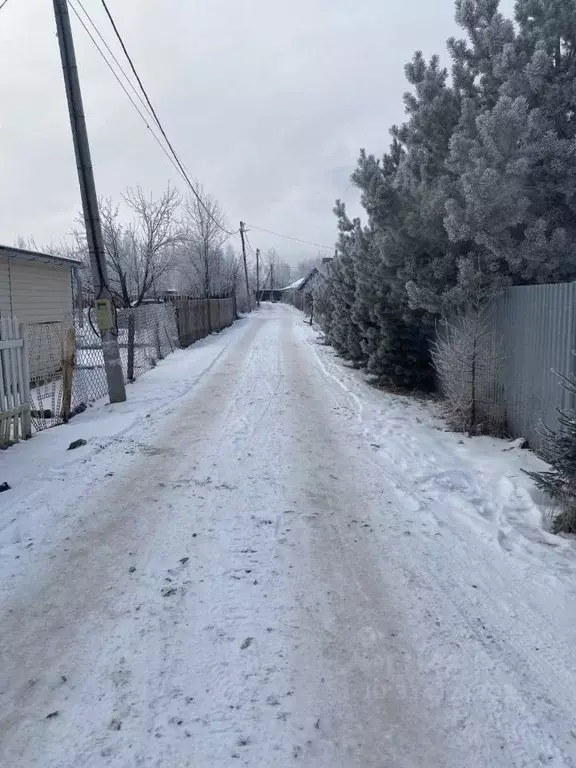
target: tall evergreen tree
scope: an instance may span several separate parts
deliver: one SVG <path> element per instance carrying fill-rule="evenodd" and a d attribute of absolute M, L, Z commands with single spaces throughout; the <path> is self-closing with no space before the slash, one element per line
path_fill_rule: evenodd
<path fill-rule="evenodd" d="M 411 307 L 435 314 L 442 311 L 445 288 L 456 281 L 456 266 L 460 248 L 449 241 L 444 225 L 446 199 L 455 182 L 445 165 L 452 135 L 460 117 L 461 101 L 457 92 L 448 85 L 448 72 L 440 67 L 439 59 L 435 56 L 427 63 L 418 51 L 404 70 L 413 91 L 405 94 L 404 99 L 408 119 L 398 132 L 403 141 L 404 155 L 398 171 L 398 188 L 404 204 L 398 234 L 402 251 L 400 276 L 405 283 Z"/>
<path fill-rule="evenodd" d="M 353 308 L 355 303 L 356 281 L 354 252 L 356 246 L 355 239 L 355 223 L 351 221 L 346 212 L 345 205 L 340 201 L 336 201 L 334 212 L 338 219 L 339 236 L 336 255 L 327 282 L 331 293 L 333 306 L 330 319 L 330 327 L 326 329 L 327 339 L 343 357 L 357 363 L 361 363 L 365 357 L 362 349 L 360 331 L 353 319 Z"/>
<path fill-rule="evenodd" d="M 467 39 L 450 38 L 447 44 L 453 63 L 452 73 L 454 86 L 464 100 L 470 102 L 477 116 L 485 109 L 492 109 L 498 100 L 503 79 L 502 68 L 509 48 L 515 40 L 514 23 L 502 15 L 499 10 L 500 0 L 456 0 L 455 20 L 465 33 Z M 473 127 L 465 116 L 462 127 Z"/>
<path fill-rule="evenodd" d="M 452 59 L 452 76 L 453 86 L 461 100 L 460 118 L 450 140 L 446 166 L 452 180 L 445 204 L 444 228 L 451 243 L 459 247 L 456 260 L 457 277 L 445 285 L 444 306 L 450 311 L 455 308 L 461 309 L 474 297 L 478 296 L 478 287 L 484 285 L 488 295 L 492 295 L 506 284 L 504 261 L 486 251 L 484 244 L 476 239 L 475 222 L 469 222 L 471 199 L 474 195 L 466 172 L 473 176 L 475 168 L 473 156 L 479 143 L 480 119 L 497 105 L 503 82 L 511 76 L 510 51 L 515 39 L 513 22 L 499 12 L 499 0 L 456 0 L 456 21 L 467 36 L 463 39 L 450 38 L 447 45 Z M 495 181 L 489 177 L 482 178 L 480 171 L 475 191 L 489 200 L 490 193 L 487 187 Z"/>
<path fill-rule="evenodd" d="M 367 222 L 351 221 L 340 203 L 336 207 L 340 233 L 338 254 L 327 290 L 332 297 L 331 335 L 336 348 L 355 362 L 366 363 L 368 371 L 384 383 L 415 386 L 425 382 L 430 370 L 428 340 L 436 317 L 471 306 L 474 310 L 508 285 L 567 280 L 576 276 L 576 100 L 576 0 L 516 0 L 516 25 L 499 11 L 499 0 L 456 0 L 456 18 L 464 37 L 447 41 L 452 61 L 451 79 L 436 56 L 427 61 L 418 51 L 404 70 L 411 89 L 405 96 L 406 121 L 393 129 L 391 149 L 380 159 L 362 152 L 351 181 L 359 188 Z"/>
<path fill-rule="evenodd" d="M 477 96 L 467 100 L 461 122 L 453 137 L 448 166 L 459 179 L 458 189 L 447 203 L 446 228 L 451 240 L 470 246 L 465 272 L 477 282 L 481 274 L 487 286 L 561 281 L 572 278 L 576 272 L 576 260 L 572 243 L 576 234 L 575 188 L 576 154 L 573 107 L 575 94 L 574 20 L 576 7 L 573 0 L 519 0 L 516 5 L 517 33 L 498 15 L 496 0 L 485 0 L 484 4 L 494 11 L 493 21 L 482 39 L 491 65 L 478 66 L 479 56 L 473 56 L 471 65 L 462 64 L 466 59 L 462 47 L 453 44 L 453 52 L 461 71 L 474 65 L 480 87 Z"/>
<path fill-rule="evenodd" d="M 354 317 L 361 330 L 363 348 L 367 356 L 367 369 L 379 383 L 394 387 L 425 389 L 431 386 L 427 333 L 429 329 L 424 319 L 425 313 L 410 306 L 403 273 L 406 242 L 402 235 L 403 217 L 405 208 L 399 176 L 405 154 L 397 131 L 393 131 L 394 137 L 390 152 L 380 161 L 362 152 L 352 181 L 362 190 L 362 203 L 368 215 L 369 226 L 357 235 L 356 263 L 357 285 Z"/>

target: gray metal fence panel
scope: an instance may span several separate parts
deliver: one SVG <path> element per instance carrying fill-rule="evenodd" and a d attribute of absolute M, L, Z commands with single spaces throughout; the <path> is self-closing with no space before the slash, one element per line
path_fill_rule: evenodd
<path fill-rule="evenodd" d="M 572 352 L 576 347 L 576 283 L 513 287 L 495 302 L 492 317 L 494 336 L 501 340 L 503 357 L 494 393 L 495 403 L 503 412 L 512 435 L 526 437 L 537 451 L 542 443 L 539 427 L 541 421 L 553 428 L 557 425 L 557 409 L 574 408 L 576 404 L 573 397 L 561 387 L 555 371 L 565 374 L 576 372 L 576 358 Z"/>

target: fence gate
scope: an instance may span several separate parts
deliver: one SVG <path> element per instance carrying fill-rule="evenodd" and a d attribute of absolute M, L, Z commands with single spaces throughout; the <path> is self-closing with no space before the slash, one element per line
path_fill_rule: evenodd
<path fill-rule="evenodd" d="M 16 442 L 21 438 L 28 439 L 31 435 L 30 382 L 28 353 L 25 327 L 19 323 L 15 317 L 0 318 L 0 446 Z"/>

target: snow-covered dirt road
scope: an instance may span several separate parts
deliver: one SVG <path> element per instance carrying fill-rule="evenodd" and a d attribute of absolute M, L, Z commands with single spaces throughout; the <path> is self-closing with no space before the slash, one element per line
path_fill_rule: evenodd
<path fill-rule="evenodd" d="M 268 306 L 208 344 L 219 348 L 188 387 L 183 380 L 171 407 L 148 396 L 149 418 L 127 419 L 129 404 L 110 410 L 123 429 L 60 459 L 42 452 L 38 471 L 21 469 L 13 491 L 0 495 L 0 767 L 33 768 L 283 766 L 301 765 L 313 768 L 503 768 L 576 765 L 576 621 L 576 558 L 572 543 L 546 534 L 520 468 L 533 458 L 504 451 L 498 441 L 466 441 L 440 431 L 424 408 L 370 389 L 356 372 L 344 368 L 290 308 Z M 10 451 L 23 462 L 40 446 L 63 444 L 91 426 L 86 414 L 73 424 Z M 180 354 L 182 360 L 197 360 L 205 347 Z"/>

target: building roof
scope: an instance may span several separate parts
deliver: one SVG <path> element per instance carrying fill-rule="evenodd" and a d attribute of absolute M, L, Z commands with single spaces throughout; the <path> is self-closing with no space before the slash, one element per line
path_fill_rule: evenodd
<path fill-rule="evenodd" d="M 305 281 L 305 277 L 302 277 L 297 280 L 289 285 L 282 289 L 281 288 L 282 291 L 295 290 L 299 288 L 303 283 Z"/>
<path fill-rule="evenodd" d="M 82 266 L 81 261 L 65 257 L 52 255 L 39 252 L 26 250 L 11 246 L 0 245 L 0 256 L 21 260 L 32 261 L 41 261 L 45 263 L 49 263 L 63 266 L 67 266 L 71 268 Z"/>
<path fill-rule="evenodd" d="M 291 284 L 281 290 L 283 291 L 294 290 L 302 291 L 310 282 L 313 278 L 320 274 L 319 270 L 315 266 L 306 276 L 300 278 Z"/>
<path fill-rule="evenodd" d="M 303 290 L 311 280 L 319 274 L 319 271 L 315 266 L 309 273 L 302 281 L 297 290 Z"/>

